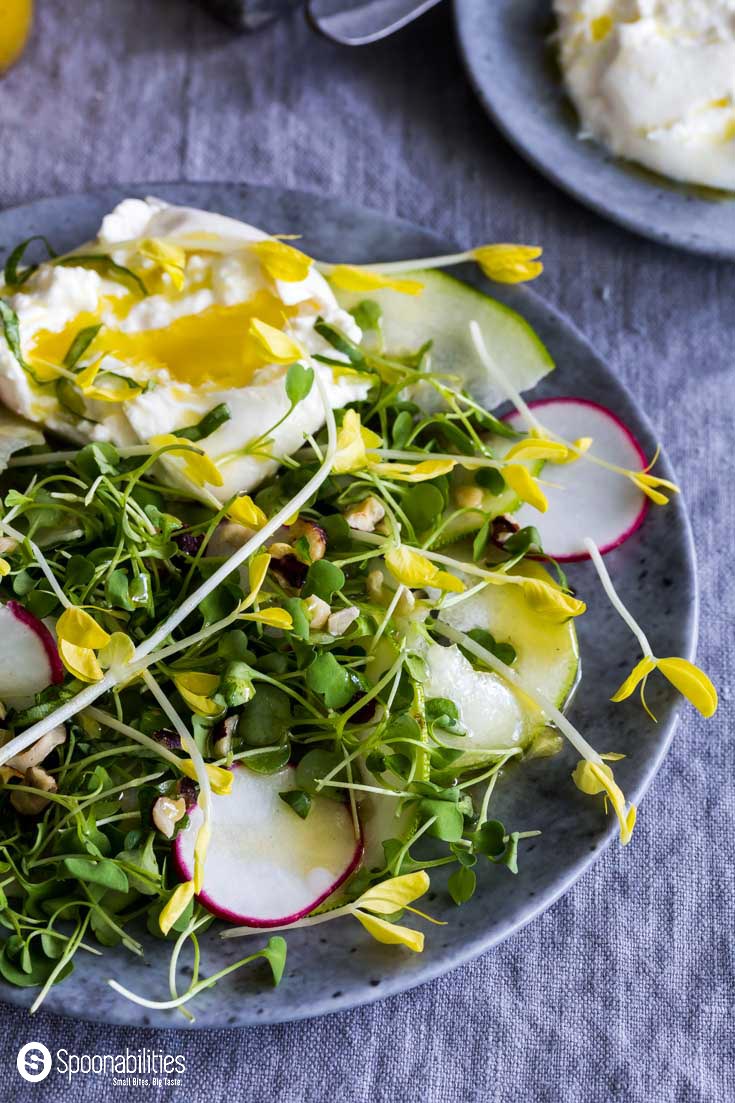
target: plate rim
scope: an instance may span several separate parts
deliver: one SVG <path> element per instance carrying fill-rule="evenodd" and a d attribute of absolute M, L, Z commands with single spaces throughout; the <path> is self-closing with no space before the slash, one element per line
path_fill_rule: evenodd
<path fill-rule="evenodd" d="M 296 1006 L 274 1016 L 251 1017 L 235 1023 L 214 1023 L 205 1019 L 190 1024 L 173 1016 L 141 1024 L 108 1014 L 102 1022 L 121 1028 L 142 1024 L 154 1029 L 239 1029 L 298 1021 L 366 1006 L 419 987 L 449 973 L 501 944 L 551 908 L 599 859 L 617 836 L 617 824 L 610 820 L 591 851 L 577 860 L 564 878 L 523 912 L 522 917 L 504 922 L 485 937 L 456 947 L 422 966 L 420 975 L 400 973 L 384 974 L 378 989 L 362 990 L 357 997 L 347 994 L 318 1006 Z M 155 194 L 178 188 L 216 188 L 239 190 L 245 197 L 249 194 L 286 196 L 304 200 L 331 201 L 349 207 L 355 217 L 366 214 L 430 237 L 442 247 L 456 244 L 420 224 L 324 193 L 236 181 L 198 181 L 157 181 L 101 185 L 78 192 L 42 196 L 0 210 L 0 234 L 6 217 L 48 202 L 66 202 L 100 197 L 106 194 Z M 575 323 L 536 291 L 524 285 L 521 294 L 543 310 L 554 326 L 571 334 L 619 385 L 635 408 L 637 418 L 648 433 L 656 438 L 649 417 L 625 382 L 621 380 Z M 695 659 L 699 627 L 700 593 L 696 551 L 690 517 L 682 497 L 673 503 L 680 523 L 683 546 L 692 587 L 691 604 L 687 612 L 687 648 L 683 657 Z M 638 803 L 648 790 L 665 759 L 680 721 L 683 702 L 679 697 L 657 731 L 656 749 L 642 777 L 629 788 L 629 797 Z M 81 1021 L 100 1022 L 93 1010 L 63 1008 L 63 986 L 52 989 L 42 1009 L 47 1014 Z M 0 988 L 0 1005 L 28 1008 L 35 995 L 35 989 Z M 667 478 L 676 478 L 665 448 L 661 453 L 661 468 Z"/>
<path fill-rule="evenodd" d="M 467 26 L 469 19 L 468 12 L 476 0 L 453 0 L 453 20 L 455 37 L 465 72 L 476 96 L 484 110 L 503 137 L 526 162 L 559 189 L 596 214 L 634 234 L 663 246 L 720 262 L 735 261 L 735 240 L 731 246 L 722 246 L 694 235 L 687 239 L 677 237 L 642 218 L 632 217 L 617 206 L 611 207 L 600 197 L 585 190 L 557 168 L 555 162 L 540 155 L 533 144 L 525 141 L 521 132 L 513 126 L 506 114 L 496 102 L 486 83 L 481 79 L 475 53 L 475 41 Z M 706 203 L 708 209 L 718 201 L 680 195 L 682 203 Z M 659 187 L 660 193 L 670 197 L 677 195 L 675 190 L 666 191 Z M 735 218 L 735 192 L 730 204 Z M 657 185 L 640 180 L 650 188 L 655 191 Z M 605 149 L 597 143 L 602 157 L 606 155 Z M 614 166 L 616 159 L 610 155 L 608 163 Z"/>

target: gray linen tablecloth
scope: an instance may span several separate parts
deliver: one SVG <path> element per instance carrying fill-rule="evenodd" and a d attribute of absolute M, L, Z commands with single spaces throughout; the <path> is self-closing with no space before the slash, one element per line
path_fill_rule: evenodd
<path fill-rule="evenodd" d="M 700 659 L 721 688 L 722 704 L 717 721 L 706 726 L 688 709 L 667 760 L 646 801 L 633 848 L 614 848 L 542 918 L 492 953 L 430 985 L 365 1009 L 300 1024 L 238 1032 L 177 1033 L 165 1045 L 188 1058 L 184 1086 L 177 1095 L 103 1086 L 97 1077 L 77 1077 L 64 1100 L 127 1098 L 268 1101 L 391 1101 L 596 1103 L 600 1101 L 732 1101 L 735 1097 L 733 1014 L 733 620 L 734 276 L 730 267 L 682 255 L 637 239 L 582 209 L 539 177 L 509 149 L 480 111 L 460 67 L 445 6 L 386 44 L 345 52 L 312 36 L 298 14 L 252 38 L 235 38 L 187 0 L 46 0 L 24 62 L 0 83 L 0 205 L 127 180 L 230 179 L 303 188 L 349 198 L 433 227 L 469 245 L 487 239 L 543 242 L 547 269 L 538 289 L 576 321 L 643 403 L 669 449 L 695 522 L 702 593 Z M 155 1046 L 155 1034 L 23 1014 L 4 1004 L 0 1008 L 0 1093 L 8 1101 L 57 1098 L 58 1076 L 38 1086 L 23 1084 L 14 1067 L 18 1047 L 32 1038 L 82 1054 Z"/>

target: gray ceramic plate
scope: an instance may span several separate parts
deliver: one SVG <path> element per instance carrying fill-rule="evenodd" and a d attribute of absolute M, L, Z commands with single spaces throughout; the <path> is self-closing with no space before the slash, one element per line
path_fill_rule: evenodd
<path fill-rule="evenodd" d="M 550 0 L 455 0 L 455 17 L 460 47 L 478 97 L 496 124 L 518 151 L 551 181 L 594 210 L 629 229 L 668 245 L 720 259 L 735 259 L 735 198 L 711 199 L 691 189 L 671 183 L 612 157 L 597 143 L 578 140 L 576 117 L 564 94 L 547 41 L 554 24 Z"/>
<path fill-rule="evenodd" d="M 282 985 L 274 991 L 261 968 L 244 971 L 198 997 L 196 1026 L 243 1025 L 291 1020 L 360 1005 L 405 990 L 456 967 L 500 942 L 552 904 L 599 855 L 615 833 L 599 802 L 580 795 L 569 780 L 575 757 L 566 751 L 555 758 L 532 763 L 518 771 L 511 787 L 499 790 L 496 811 L 504 822 L 520 829 L 539 828 L 544 833 L 523 847 L 519 877 L 493 867 L 483 869 L 476 897 L 459 911 L 449 900 L 442 876 L 435 877 L 428 908 L 448 926 L 427 928 L 427 948 L 422 955 L 378 945 L 350 918 L 290 935 L 287 968 Z M 45 234 L 59 251 L 92 237 L 101 218 L 124 194 L 156 194 L 172 201 L 207 208 L 246 219 L 273 232 L 304 232 L 304 249 L 324 258 L 363 262 L 450 252 L 455 245 L 425 230 L 345 203 L 300 193 L 225 184 L 180 184 L 99 190 L 87 195 L 43 200 L 0 214 L 0 255 L 30 234 Z M 607 700 L 633 659 L 630 635 L 603 599 L 588 564 L 570 565 L 572 583 L 591 603 L 578 628 L 585 671 L 571 711 L 574 720 L 600 747 L 628 754 L 615 769 L 629 797 L 638 799 L 657 771 L 675 727 L 677 702 L 664 679 L 655 679 L 649 697 L 660 724 L 650 724 L 636 702 L 613 707 Z M 641 530 L 608 560 L 623 596 L 640 615 L 657 654 L 694 655 L 697 615 L 697 598 L 691 533 L 683 506 L 678 498 L 665 510 L 651 511 Z M 156 999 L 167 999 L 167 947 L 151 941 L 144 961 L 118 950 L 79 961 L 74 975 L 50 993 L 45 1009 L 73 1016 L 124 1024 L 182 1026 L 185 1020 L 177 1013 L 148 1013 L 116 996 L 104 982 L 114 976 L 137 992 Z M 647 420 L 582 336 L 528 288 L 495 288 L 493 294 L 524 314 L 547 344 L 560 368 L 537 393 L 583 396 L 610 406 L 631 426 L 650 455 L 657 444 Z M 204 939 L 202 975 L 208 975 L 247 952 L 241 942 L 221 943 L 214 927 Z M 0 997 L 28 1007 L 34 993 L 2 987 Z M 667 460 L 662 456 L 661 473 L 673 479 Z"/>

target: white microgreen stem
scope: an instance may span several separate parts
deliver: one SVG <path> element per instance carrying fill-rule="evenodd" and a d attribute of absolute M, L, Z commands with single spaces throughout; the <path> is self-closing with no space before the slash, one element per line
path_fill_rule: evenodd
<path fill-rule="evenodd" d="M 268 927 L 266 932 L 270 934 L 277 931 L 288 930 L 317 925 L 345 915 L 351 915 L 358 905 L 357 901 L 321 914 L 304 918 L 292 923 Z M 252 927 L 242 926 L 221 932 L 220 937 L 224 939 L 230 939 L 265 933 L 263 927 Z"/>
<path fill-rule="evenodd" d="M 603 761 L 600 755 L 587 741 L 552 702 L 491 652 L 474 641 L 469 636 L 438 619 L 435 623 L 442 634 L 480 659 L 494 671 L 519 689 L 533 701 L 576 749 L 582 758 L 601 766 Z"/>
<path fill-rule="evenodd" d="M 151 636 L 137 647 L 131 659 L 131 666 L 152 652 L 197 608 L 201 601 L 265 543 L 286 521 L 295 512 L 301 509 L 311 496 L 328 477 L 332 467 L 336 450 L 337 431 L 333 411 L 319 373 L 315 371 L 315 382 L 323 403 L 328 436 L 328 444 L 323 464 L 299 492 L 257 533 L 230 557 L 210 578 L 206 580 L 176 608 Z M 15 755 L 20 753 L 58 724 L 64 723 L 116 685 L 120 676 L 110 671 L 102 680 L 88 686 L 75 697 L 13 739 L 0 750 L 0 766 Z M 64 595 L 64 605 L 69 603 Z"/>
<path fill-rule="evenodd" d="M 47 464 L 57 464 L 71 461 L 78 455 L 80 450 L 67 450 L 37 454 L 28 456 L 12 456 L 8 463 L 8 467 L 20 467 L 31 466 L 36 467 Z M 117 453 L 122 457 L 149 456 L 155 451 L 148 443 L 117 448 Z"/>
<path fill-rule="evenodd" d="M 542 431 L 542 427 L 519 392 L 508 379 L 502 370 L 492 358 L 486 345 L 480 328 L 477 322 L 473 320 L 469 324 L 471 338 L 478 356 L 489 375 L 502 389 L 508 398 L 513 404 L 529 430 Z"/>
<path fill-rule="evenodd" d="M 464 252 L 426 258 L 415 259 L 360 265 L 360 270 L 382 274 L 390 274 L 406 272 L 412 272 L 422 269 L 442 268 L 455 265 L 474 260 L 472 251 Z M 329 277 L 337 265 L 321 262 L 315 262 L 318 269 L 323 275 Z"/>
<path fill-rule="evenodd" d="M 149 671 L 145 670 L 141 673 L 147 687 L 171 722 L 181 739 L 182 745 L 192 760 L 200 789 L 199 804 L 202 809 L 205 824 L 211 819 L 211 787 L 204 760 L 194 739 L 175 708 Z"/>
<path fill-rule="evenodd" d="M 86 715 L 108 728 L 128 737 L 170 763 L 181 770 L 182 765 L 182 759 L 158 742 L 96 707 L 91 707 L 86 710 Z"/>
<path fill-rule="evenodd" d="M 115 991 L 132 1002 L 147 1008 L 163 1010 L 178 1008 L 186 1003 L 203 990 L 214 985 L 220 980 L 260 956 L 260 952 L 240 960 L 191 986 L 184 995 L 165 1001 L 155 1001 L 139 996 L 113 979 L 108 979 L 108 985 Z M 260 929 L 260 934 L 267 933 Z M 269 931 L 279 928 L 268 928 Z"/>
<path fill-rule="evenodd" d="M 64 608 L 70 608 L 72 604 L 65 594 L 57 581 L 53 572 L 45 557 L 36 543 L 28 537 L 7 523 L 7 520 L 0 520 L 0 529 L 20 543 L 27 543 L 44 575 L 50 584 L 55 595 Z"/>
<path fill-rule="evenodd" d="M 638 641 L 644 656 L 653 659 L 654 654 L 650 644 L 643 630 L 623 603 L 616 591 L 597 545 L 589 536 L 583 539 L 584 546 L 589 554 L 604 590 L 611 604 Z"/>
<path fill-rule="evenodd" d="M 449 461 L 469 469 L 485 467 L 500 470 L 505 466 L 504 461 L 486 458 L 481 456 L 467 456 L 455 454 L 446 454 L 433 452 L 429 453 L 403 450 L 376 448 L 367 450 L 369 454 L 379 456 L 383 459 L 422 462 L 429 461 Z"/>
<path fill-rule="evenodd" d="M 377 629 L 369 648 L 369 653 L 373 653 L 378 643 L 390 621 L 401 598 L 406 588 L 403 584 L 399 585 L 393 596 Z"/>

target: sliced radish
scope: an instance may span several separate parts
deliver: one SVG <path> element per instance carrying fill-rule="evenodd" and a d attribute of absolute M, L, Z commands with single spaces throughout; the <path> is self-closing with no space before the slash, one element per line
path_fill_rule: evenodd
<path fill-rule="evenodd" d="M 648 499 L 630 480 L 587 459 L 569 464 L 546 464 L 542 476 L 544 492 L 549 502 L 548 510 L 544 515 L 524 504 L 513 517 L 521 526 L 532 525 L 539 529 L 545 553 L 562 562 L 588 559 L 582 543 L 584 536 L 591 536 L 603 554 L 621 545 L 641 526 L 647 511 Z M 587 399 L 567 397 L 541 400 L 530 404 L 543 426 L 553 433 L 570 442 L 585 436 L 594 438 L 591 450 L 594 456 L 628 470 L 640 470 L 648 464 L 644 452 L 630 429 L 612 411 Z M 524 427 L 520 414 L 514 413 L 505 419 L 516 428 Z"/>
<path fill-rule="evenodd" d="M 234 784 L 229 796 L 212 796 L 212 833 L 206 857 L 203 890 L 198 899 L 209 911 L 228 922 L 265 928 L 293 922 L 309 913 L 335 891 L 357 867 L 362 855 L 362 840 L 356 838 L 349 806 L 323 796 L 314 796 L 308 816 L 302 820 L 278 795 L 295 787 L 295 769 L 289 766 L 272 775 L 260 775 L 241 766 L 234 766 Z M 188 881 L 193 875 L 195 837 L 202 822 L 202 811 L 197 806 L 190 811 L 190 825 L 175 838 L 174 855 L 179 874 Z"/>
<path fill-rule="evenodd" d="M 53 635 L 45 624 L 25 609 L 17 601 L 10 601 L 4 605 L 0 605 L 0 699 L 7 701 L 20 698 L 29 698 L 51 685 L 63 681 L 64 671 Z"/>

